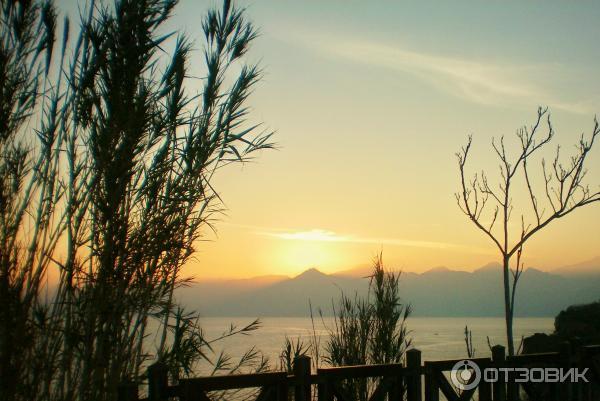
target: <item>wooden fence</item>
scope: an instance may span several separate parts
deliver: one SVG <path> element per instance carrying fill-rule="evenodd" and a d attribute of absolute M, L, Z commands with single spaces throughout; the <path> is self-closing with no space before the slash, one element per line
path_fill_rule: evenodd
<path fill-rule="evenodd" d="M 600 401 L 600 346 L 585 346 L 573 350 L 567 342 L 558 353 L 530 354 L 507 357 L 503 346 L 495 346 L 492 350 L 492 357 L 471 359 L 483 372 L 485 368 L 504 368 L 505 375 L 499 375 L 498 381 L 491 383 L 482 379 L 473 389 L 460 391 L 449 381 L 448 374 L 459 360 L 421 362 L 421 352 L 415 349 L 407 351 L 406 364 L 370 365 L 321 368 L 312 373 L 310 357 L 302 357 L 295 360 L 293 373 L 275 372 L 180 379 L 175 383 L 169 383 L 166 366 L 159 364 L 152 365 L 148 370 L 147 401 L 211 401 L 211 395 L 217 394 L 220 401 L 235 398 L 228 391 L 255 388 L 254 396 L 247 396 L 254 401 L 354 401 L 357 395 L 347 393 L 349 381 L 359 382 L 370 377 L 369 401 L 385 400 L 430 401 L 446 400 L 451 401 L 479 400 L 484 401 L 517 401 L 521 400 L 558 401 Z M 542 382 L 537 378 L 537 383 L 517 383 L 517 373 L 509 368 L 536 368 L 539 373 L 541 368 L 588 369 L 586 375 L 587 383 L 581 380 L 577 382 L 550 383 Z M 140 401 L 138 384 L 128 383 L 120 386 L 119 401 Z"/>

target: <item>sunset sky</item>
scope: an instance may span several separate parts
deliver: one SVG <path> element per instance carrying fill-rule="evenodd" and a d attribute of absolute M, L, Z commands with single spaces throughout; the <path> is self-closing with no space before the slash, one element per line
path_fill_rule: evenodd
<path fill-rule="evenodd" d="M 207 232 L 208 242 L 199 244 L 195 261 L 189 265 L 188 272 L 198 277 L 247 277 L 271 274 L 294 275 L 312 266 L 329 273 L 365 265 L 382 249 L 387 266 L 416 272 L 440 265 L 469 271 L 499 258 L 493 246 L 458 209 L 454 196 L 459 184 L 455 153 L 472 133 L 474 141 L 470 172 L 484 169 L 498 175 L 490 144 L 492 136 L 505 135 L 514 144 L 516 128 L 533 123 L 538 105 L 549 105 L 557 135 L 547 155 L 552 156 L 558 142 L 567 156 L 582 133 L 591 133 L 594 114 L 600 112 L 600 51 L 600 3 L 590 1 L 574 2 L 473 2 L 252 1 L 243 3 L 261 33 L 250 54 L 250 60 L 259 61 L 266 74 L 251 99 L 254 119 L 277 131 L 279 150 L 262 153 L 256 162 L 223 170 L 215 182 L 229 211 L 217 225 L 217 236 Z M 600 256 L 600 202 L 554 223 L 527 244 L 525 264 L 547 270 Z M 202 48 L 200 19 L 211 2 L 182 0 L 171 23 L 196 39 L 196 48 Z M 587 181 L 594 190 L 600 185 L 600 144 L 589 159 Z M 199 52 L 194 71 L 201 75 L 202 60 Z"/>
<path fill-rule="evenodd" d="M 313 266 L 327 273 L 367 264 L 380 249 L 388 266 L 417 272 L 440 265 L 469 270 L 498 259 L 494 248 L 458 209 L 453 194 L 459 188 L 455 153 L 472 133 L 474 138 L 472 168 L 497 171 L 490 144 L 491 137 L 504 134 L 512 140 L 517 127 L 532 124 L 538 105 L 549 105 L 557 132 L 556 143 L 564 143 L 565 155 L 583 132 L 590 134 L 594 115 L 600 112 L 600 53 L 598 49 L 600 4 L 593 2 L 462 2 L 256 1 L 247 3 L 249 14 L 262 32 L 250 55 L 265 68 L 265 77 L 252 98 L 254 117 L 276 130 L 280 151 L 263 153 L 256 163 L 230 169 L 216 179 L 229 211 L 218 227 L 216 241 L 199 245 L 199 254 L 190 271 L 199 277 L 214 276 L 246 277 L 267 274 L 293 275 Z M 555 223 L 531 241 L 526 249 L 526 264 L 546 269 L 580 262 L 600 255 L 600 204 L 595 204 Z M 182 1 L 173 20 L 193 36 L 197 36 L 205 2 Z M 594 189 L 600 186 L 600 145 L 590 157 L 588 181 Z"/>

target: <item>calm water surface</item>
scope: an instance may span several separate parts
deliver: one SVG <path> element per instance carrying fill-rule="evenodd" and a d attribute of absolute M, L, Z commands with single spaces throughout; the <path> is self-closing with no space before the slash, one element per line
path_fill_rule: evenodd
<path fill-rule="evenodd" d="M 464 329 L 467 324 L 472 333 L 477 358 L 491 355 L 487 343 L 488 336 L 492 345 L 505 344 L 504 325 L 504 318 L 436 318 L 414 317 L 406 321 L 413 341 L 413 346 L 421 350 L 423 360 L 456 359 L 466 357 L 466 349 L 464 341 Z M 286 335 L 291 338 L 303 338 L 307 342 L 313 331 L 310 318 L 283 318 L 261 318 L 262 327 L 248 336 L 239 335 L 217 343 L 215 350 L 225 349 L 227 353 L 234 357 L 239 357 L 249 348 L 254 346 L 270 358 L 273 364 L 277 364 Z M 516 343 L 519 344 L 521 336 L 526 336 L 536 333 L 549 333 L 553 331 L 553 318 L 515 318 L 514 328 Z M 201 324 L 208 338 L 214 338 L 227 329 L 232 323 L 240 327 L 251 322 L 254 318 L 202 318 Z M 324 322 L 320 319 L 315 319 L 315 333 L 321 337 L 321 346 L 326 341 L 327 327 L 332 327 L 332 320 L 326 318 Z"/>

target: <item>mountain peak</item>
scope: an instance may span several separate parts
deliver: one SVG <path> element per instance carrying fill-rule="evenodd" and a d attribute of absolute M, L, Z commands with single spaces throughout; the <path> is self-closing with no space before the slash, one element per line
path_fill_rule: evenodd
<path fill-rule="evenodd" d="M 294 279 L 303 278 L 307 278 L 320 277 L 327 276 L 326 274 L 313 267 L 306 270 L 298 275 L 294 277 Z"/>
<path fill-rule="evenodd" d="M 449 272 L 454 271 L 445 266 L 436 266 L 438 267 L 434 267 L 424 272 L 423 274 L 434 273 L 438 273 Z"/>
<path fill-rule="evenodd" d="M 475 270 L 476 272 L 481 271 L 481 272 L 497 270 L 501 268 L 503 266 L 498 262 L 492 261 Z"/>

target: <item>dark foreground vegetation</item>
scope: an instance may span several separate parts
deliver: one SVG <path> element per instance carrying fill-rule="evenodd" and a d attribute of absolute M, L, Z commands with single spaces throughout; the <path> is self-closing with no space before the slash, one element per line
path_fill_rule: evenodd
<path fill-rule="evenodd" d="M 600 301 L 588 304 L 574 305 L 560 312 L 555 319 L 555 332 L 550 334 L 538 333 L 524 339 L 523 344 L 523 353 L 557 352 L 563 343 L 567 342 L 571 343 L 575 346 L 600 344 Z"/>
<path fill-rule="evenodd" d="M 193 55 L 191 38 L 163 30 L 176 5 L 176 0 L 117 0 L 112 4 L 90 1 L 81 11 L 81 21 L 63 21 L 51 1 L 24 1 L 2 0 L 0 14 L 0 347 L 0 400 L 115 400 L 119 382 L 141 379 L 149 362 L 162 361 L 174 376 L 185 376 L 201 361 L 213 364 L 214 371 L 235 372 L 247 366 L 260 371 L 265 361 L 252 349 L 237 362 L 214 352 L 214 343 L 203 336 L 195 314 L 174 303 L 173 290 L 186 283 L 180 269 L 193 255 L 195 245 L 221 208 L 218 194 L 210 183 L 215 173 L 228 164 L 247 160 L 257 151 L 272 147 L 269 133 L 247 123 L 246 99 L 261 75 L 257 66 L 244 63 L 244 56 L 257 35 L 242 11 L 228 1 L 197 21 L 203 28 L 202 55 Z M 205 76 L 200 79 L 202 90 L 197 94 L 186 91 L 190 63 L 204 62 Z M 240 329 L 232 327 L 224 336 L 255 329 L 256 323 Z"/>

